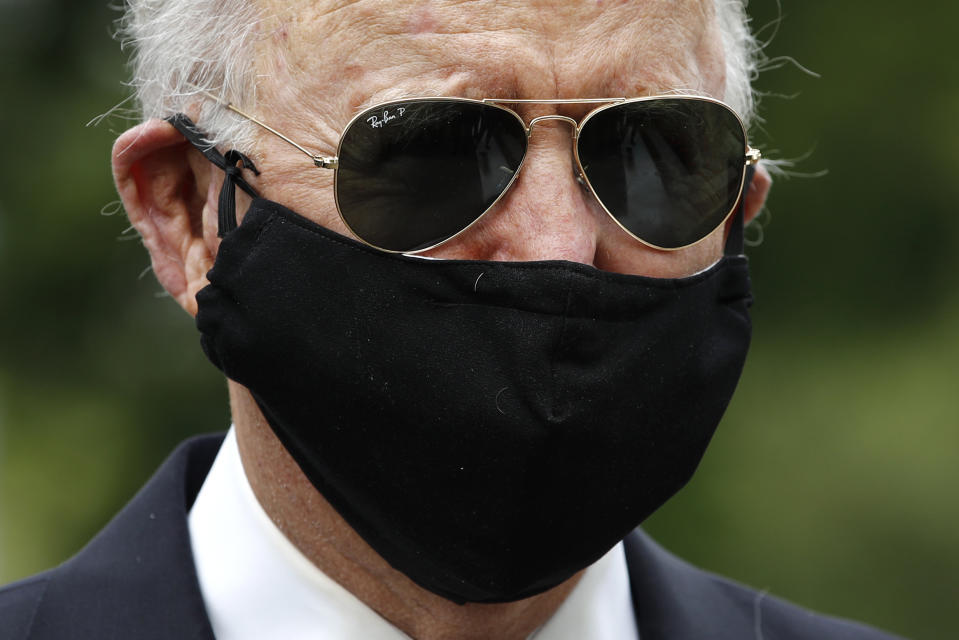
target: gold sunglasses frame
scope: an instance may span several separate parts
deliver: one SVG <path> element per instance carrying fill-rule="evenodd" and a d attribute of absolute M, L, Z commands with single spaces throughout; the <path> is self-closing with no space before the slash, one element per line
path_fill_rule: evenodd
<path fill-rule="evenodd" d="M 446 243 L 466 232 L 496 206 L 517 179 L 525 163 L 533 127 L 542 121 L 555 120 L 572 124 L 573 152 L 579 177 L 604 211 L 624 232 L 645 246 L 662 251 L 676 251 L 692 247 L 703 241 L 726 222 L 736 209 L 742 197 L 748 165 L 756 165 L 762 158 L 762 152 L 749 146 L 746 128 L 741 118 L 732 107 L 722 101 L 707 97 L 678 95 L 660 95 L 632 98 L 538 99 L 509 99 L 487 98 L 480 100 L 466 98 L 433 96 L 399 99 L 376 104 L 362 110 L 351 118 L 340 135 L 335 157 L 316 154 L 254 116 L 208 92 L 199 92 L 225 108 L 250 121 L 289 144 L 310 158 L 315 168 L 334 170 L 334 203 L 341 222 L 363 243 L 384 252 L 415 255 L 429 251 Z M 338 196 L 338 178 L 339 158 L 345 135 L 355 123 L 375 110 L 390 106 L 422 101 L 469 103 L 486 105 L 500 109 L 513 115 L 522 126 L 526 137 L 526 149 L 512 177 L 496 199 L 468 225 L 453 235 L 427 247 L 408 251 L 389 249 L 377 246 L 356 234 L 341 212 Z M 661 247 L 642 239 L 624 226 L 609 210 L 593 189 L 580 160 L 578 143 L 581 130 L 591 118 L 607 109 L 632 103 L 655 101 L 664 99 L 700 101 L 716 104 L 734 115 L 742 130 L 745 144 L 743 160 L 743 169 L 735 203 L 716 226 L 707 234 L 694 242 L 678 247 Z M 579 121 L 566 116 L 556 114 L 534 117 L 528 124 L 516 111 L 505 106 L 521 104 L 564 105 L 582 105 L 597 104 L 602 105 L 590 111 Z"/>

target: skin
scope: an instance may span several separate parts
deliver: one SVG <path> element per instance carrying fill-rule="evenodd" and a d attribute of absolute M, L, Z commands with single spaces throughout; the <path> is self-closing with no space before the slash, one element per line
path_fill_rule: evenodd
<path fill-rule="evenodd" d="M 257 51 L 257 105 L 242 105 L 314 152 L 333 156 L 340 132 L 358 110 L 395 97 L 431 95 L 526 98 L 633 97 L 685 89 L 722 99 L 725 85 L 723 52 L 711 0 L 654 0 L 571 2 L 567 0 L 390 2 L 365 0 L 353 2 L 266 2 Z M 459 606 L 423 590 L 380 558 L 338 515 L 308 481 L 274 435 L 246 389 L 230 381 L 231 406 L 244 468 L 258 500 L 279 528 L 316 565 L 413 638 L 525 638 L 548 619 L 574 587 L 580 575 L 546 593 L 516 603 Z M 722 256 L 725 225 L 697 245 L 671 253 L 642 246 L 622 231 L 575 181 L 570 126 L 554 120 L 534 128 L 526 163 L 510 192 L 477 225 L 429 254 L 448 259 L 521 260 L 568 259 L 611 271 L 675 278 L 702 270 Z M 166 123 L 152 119 L 120 136 L 112 154 L 115 180 L 129 217 L 141 234 L 159 281 L 188 313 L 196 315 L 195 293 L 204 287 L 217 252 L 216 211 L 222 175 Z M 263 174 L 251 182 L 259 192 L 340 233 L 349 234 L 334 209 L 331 172 L 318 170 L 297 150 L 264 132 L 251 155 Z M 767 172 L 760 168 L 746 197 L 746 218 L 751 219 L 761 208 L 771 183 Z M 527 122 L 538 115 L 560 114 L 580 119 L 589 108 L 535 105 L 517 109 Z"/>

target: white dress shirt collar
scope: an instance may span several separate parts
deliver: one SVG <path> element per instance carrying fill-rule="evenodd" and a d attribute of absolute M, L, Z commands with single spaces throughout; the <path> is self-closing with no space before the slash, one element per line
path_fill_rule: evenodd
<path fill-rule="evenodd" d="M 312 564 L 274 525 L 256 499 L 243 471 L 234 432 L 231 428 L 189 514 L 189 530 L 200 587 L 215 636 L 219 640 L 258 640 L 281 637 L 285 640 L 335 640 L 359 638 L 366 640 L 407 640 L 408 636 L 383 618 Z M 530 637 L 536 640 L 638 640 L 623 545 L 619 544 L 587 570 L 580 582 L 552 618 Z"/>

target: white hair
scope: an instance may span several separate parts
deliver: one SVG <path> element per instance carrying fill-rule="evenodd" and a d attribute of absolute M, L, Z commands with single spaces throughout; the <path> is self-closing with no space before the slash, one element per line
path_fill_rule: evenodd
<path fill-rule="evenodd" d="M 747 0 L 714 0 L 722 36 L 726 61 L 725 102 L 734 108 L 748 127 L 756 115 L 756 100 L 752 85 L 758 74 L 763 57 L 762 49 L 751 29 L 750 20 L 746 12 Z"/>
<path fill-rule="evenodd" d="M 212 144 L 222 144 L 246 152 L 252 150 L 256 126 L 199 96 L 203 92 L 213 93 L 225 101 L 254 109 L 256 84 L 253 53 L 257 50 L 258 24 L 263 16 L 254 0 L 127 0 L 126 11 L 119 24 L 124 48 L 132 47 L 130 82 L 143 118 L 163 118 L 194 107 L 198 126 L 208 134 Z M 714 0 L 722 36 L 726 60 L 725 100 L 740 114 L 747 126 L 755 115 L 755 97 L 751 85 L 759 65 L 761 49 L 751 31 L 745 7 L 749 0 Z"/>
<path fill-rule="evenodd" d="M 241 150 L 251 150 L 254 142 L 255 126 L 200 96 L 202 92 L 210 92 L 229 102 L 240 105 L 253 105 L 255 101 L 255 81 L 254 58 L 260 12 L 255 2 L 248 0 L 127 0 L 126 11 L 120 22 L 120 33 L 124 48 L 132 47 L 130 82 L 143 118 L 164 118 L 187 110 L 188 106 L 200 106 L 195 119 L 214 144 L 222 144 Z"/>

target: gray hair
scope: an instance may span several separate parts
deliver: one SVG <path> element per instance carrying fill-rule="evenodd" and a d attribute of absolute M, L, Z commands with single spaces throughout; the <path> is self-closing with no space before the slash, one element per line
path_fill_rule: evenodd
<path fill-rule="evenodd" d="M 243 151 L 253 149 L 254 125 L 200 98 L 202 91 L 212 92 L 228 102 L 243 105 L 255 105 L 255 85 L 254 58 L 260 10 L 252 0 L 127 0 L 126 11 L 120 22 L 120 33 L 124 49 L 132 47 L 130 82 L 143 118 L 162 118 L 187 110 L 188 106 L 200 104 L 200 113 L 195 117 L 213 144 L 224 144 Z"/>
<path fill-rule="evenodd" d="M 251 108 L 255 105 L 256 82 L 252 52 L 256 50 L 257 26 L 262 17 L 260 10 L 252 0 L 127 0 L 126 12 L 120 22 L 120 33 L 124 48 L 131 48 L 132 87 L 143 118 L 166 117 L 199 103 L 198 124 L 209 134 L 211 143 L 226 145 L 248 153 L 253 147 L 256 126 L 198 96 L 204 91 L 214 93 L 225 101 Z M 757 73 L 762 53 L 751 30 L 745 7 L 749 0 L 714 0 L 721 30 L 726 58 L 725 100 L 740 114 L 747 126 L 755 116 L 756 100 L 751 84 Z"/>
<path fill-rule="evenodd" d="M 726 72 L 725 101 L 738 112 L 747 126 L 752 122 L 756 115 L 756 95 L 752 87 L 752 83 L 758 75 L 763 58 L 763 51 L 752 30 L 746 11 L 747 0 L 714 0 L 722 36 L 726 61 Z"/>

